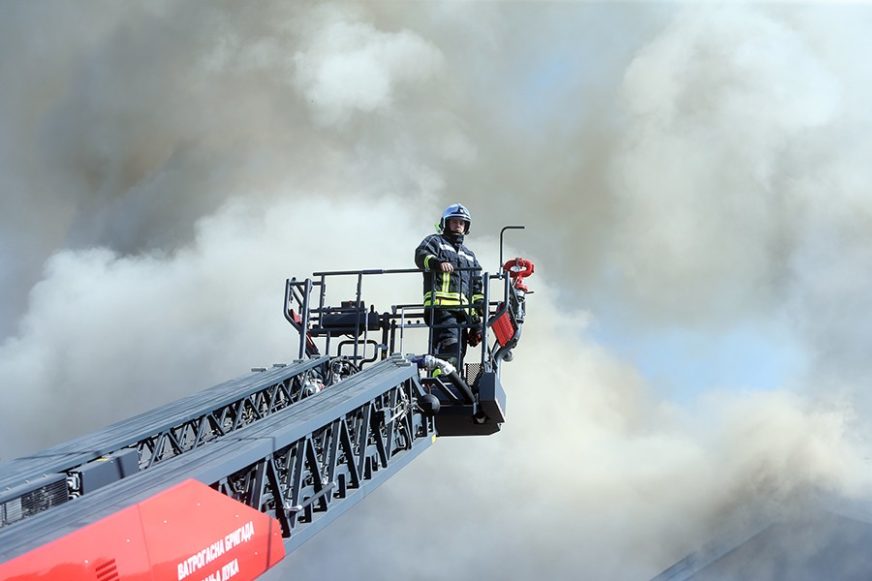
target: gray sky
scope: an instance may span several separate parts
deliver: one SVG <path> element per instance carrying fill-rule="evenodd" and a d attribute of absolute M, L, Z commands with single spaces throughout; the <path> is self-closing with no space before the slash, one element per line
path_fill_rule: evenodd
<path fill-rule="evenodd" d="M 783 510 L 811 493 L 867 498 L 866 394 L 872 198 L 868 195 L 871 74 L 858 55 L 868 54 L 870 8 L 864 5 L 446 2 L 307 3 L 157 2 L 137 6 L 95 1 L 75 6 L 45 0 L 0 5 L 0 296 L 1 458 L 25 454 L 263 365 L 292 358 L 294 339 L 278 312 L 283 279 L 318 269 L 409 266 L 413 249 L 448 203 L 464 201 L 474 213 L 470 242 L 488 265 L 497 265 L 496 232 L 506 222 L 528 225 L 511 243 L 538 263 L 527 331 L 517 359 L 505 370 L 511 413 L 505 432 L 492 439 L 444 441 L 286 563 L 298 578 L 333 577 L 363 558 L 380 578 L 494 578 L 520 572 L 554 577 L 639 578 L 656 572 L 722 529 L 742 526 L 754 512 Z M 413 281 L 372 289 L 384 309 L 419 289 Z M 354 539 L 346 559 L 320 560 L 333 533 Z M 412 534 L 427 538 L 393 558 L 368 559 L 378 545 L 406 546 Z M 426 564 L 454 554 L 444 570 Z"/>

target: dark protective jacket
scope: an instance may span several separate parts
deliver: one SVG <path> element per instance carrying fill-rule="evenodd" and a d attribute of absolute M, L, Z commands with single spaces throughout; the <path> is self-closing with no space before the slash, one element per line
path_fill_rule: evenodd
<path fill-rule="evenodd" d="M 483 289 L 480 266 L 473 252 L 463 244 L 463 236 L 453 237 L 442 234 L 434 234 L 425 238 L 415 250 L 415 264 L 424 271 L 424 306 L 438 305 L 451 306 L 465 305 L 483 300 Z M 440 262 L 450 262 L 456 268 L 477 268 L 477 271 L 464 270 L 445 273 L 438 270 Z"/>

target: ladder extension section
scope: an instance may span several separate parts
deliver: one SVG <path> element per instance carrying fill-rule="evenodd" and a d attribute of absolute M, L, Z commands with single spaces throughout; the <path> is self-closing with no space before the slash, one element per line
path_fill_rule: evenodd
<path fill-rule="evenodd" d="M 34 455 L 0 463 L 0 529 L 59 505 L 172 458 L 191 451 L 259 421 L 301 400 L 309 393 L 306 388 L 312 378 L 327 376 L 328 357 L 319 357 L 245 375 L 115 424 L 97 432 L 42 451 Z"/>
<path fill-rule="evenodd" d="M 153 468 L 129 477 L 74 501 L 0 530 L 0 563 L 25 555 L 27 551 L 72 533 L 84 526 L 97 523 L 112 514 L 189 479 L 195 479 L 278 520 L 289 553 L 368 494 L 431 445 L 435 438 L 434 419 L 423 414 L 416 402 L 423 393 L 416 366 L 399 356 L 394 356 L 341 381 L 318 395 L 276 412 L 261 421 L 239 429 L 214 442 L 156 464 Z"/>

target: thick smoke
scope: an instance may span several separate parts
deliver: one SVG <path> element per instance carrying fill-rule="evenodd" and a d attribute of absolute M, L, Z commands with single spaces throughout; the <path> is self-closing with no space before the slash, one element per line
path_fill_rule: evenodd
<path fill-rule="evenodd" d="M 3 428 L 0 453 L 4 457 L 31 451 L 79 434 L 246 372 L 248 368 L 291 359 L 296 352 L 296 339 L 279 310 L 286 276 L 305 275 L 340 257 L 340 264 L 376 266 L 373 247 L 349 244 L 349 238 L 374 239 L 383 235 L 382 215 L 400 216 L 391 200 L 372 200 L 367 204 L 341 206 L 315 201 L 306 203 L 276 202 L 265 208 L 232 201 L 214 215 L 198 222 L 193 242 L 172 252 L 123 256 L 106 249 L 58 252 L 48 261 L 44 278 L 31 290 L 29 309 L 20 322 L 18 335 L 6 339 L 0 350 L 0 372 L 10 387 L 2 413 Z M 344 231 L 325 238 L 320 224 L 297 220 L 301 211 L 308 215 L 329 215 Z M 408 260 L 408 247 L 381 248 L 377 259 L 399 265 Z M 417 284 L 390 290 L 379 285 L 371 291 L 396 303 L 406 294 L 418 291 Z M 412 219 L 393 232 L 411 241 Z M 53 418 L 35 431 L 32 426 L 37 417 Z"/>
<path fill-rule="evenodd" d="M 854 65 L 868 8 L 686 8 L 679 6 L 487 3 L 348 4 L 157 2 L 136 9 L 97 2 L 73 10 L 61 2 L 9 3 L 0 6 L 0 242 L 0 374 L 6 387 L 0 414 L 0 457 L 25 454 L 244 372 L 248 367 L 292 359 L 296 342 L 278 310 L 284 277 L 324 269 L 409 266 L 413 249 L 448 202 L 465 201 L 475 213 L 471 242 L 489 268 L 498 261 L 494 232 L 506 222 L 528 224 L 512 244 L 538 262 L 528 324 L 516 360 L 506 367 L 510 421 L 498 437 L 442 441 L 354 511 L 288 559 L 282 572 L 303 579 L 367 574 L 381 578 L 637 578 L 649 576 L 715 536 L 749 530 L 822 494 L 864 499 L 869 493 L 863 433 L 867 294 L 872 200 L 867 194 L 870 73 Z M 741 325 L 763 326 L 783 319 L 808 360 L 778 391 L 750 392 L 731 385 L 676 403 L 621 355 L 596 341 L 596 330 L 614 325 L 650 334 L 684 328 L 704 344 Z M 370 300 L 385 307 L 418 292 L 418 281 L 381 281 L 368 290 Z M 345 539 L 342 559 L 335 559 L 335 538 Z"/>

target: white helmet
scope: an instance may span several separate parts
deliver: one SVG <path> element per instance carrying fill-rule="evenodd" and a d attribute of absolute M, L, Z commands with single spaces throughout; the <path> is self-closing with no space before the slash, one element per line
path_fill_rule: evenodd
<path fill-rule="evenodd" d="M 459 203 L 450 205 L 446 208 L 442 215 L 439 226 L 441 231 L 445 230 L 447 222 L 450 218 L 457 218 L 462 219 L 465 223 L 465 229 L 464 234 L 468 234 L 470 229 L 471 221 L 471 217 L 470 213 L 466 207 Z"/>

